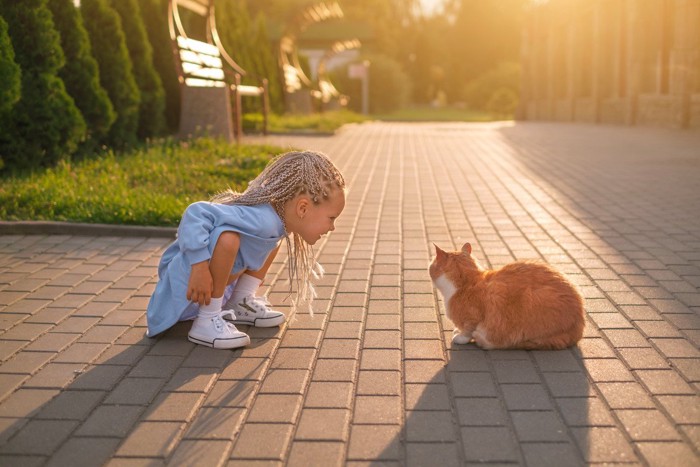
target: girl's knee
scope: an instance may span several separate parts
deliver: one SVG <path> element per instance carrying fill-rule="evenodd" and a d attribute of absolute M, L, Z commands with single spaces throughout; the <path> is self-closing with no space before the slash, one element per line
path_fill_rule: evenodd
<path fill-rule="evenodd" d="M 217 241 L 216 248 L 219 249 L 223 249 L 227 251 L 231 251 L 238 248 L 239 237 L 237 232 L 229 231 L 221 233 Z"/>

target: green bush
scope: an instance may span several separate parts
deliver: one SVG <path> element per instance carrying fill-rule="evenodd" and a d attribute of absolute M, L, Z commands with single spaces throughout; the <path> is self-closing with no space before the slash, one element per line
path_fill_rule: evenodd
<path fill-rule="evenodd" d="M 0 82 L 2 85 L 0 88 L 0 114 L 9 111 L 20 98 L 21 94 L 21 74 L 20 69 L 15 60 L 14 50 L 8 34 L 7 23 L 0 16 Z"/>
<path fill-rule="evenodd" d="M 511 118 L 514 116 L 519 100 L 518 96 L 511 88 L 500 88 L 493 93 L 486 106 L 486 110 L 493 115 L 500 118 Z"/>
<path fill-rule="evenodd" d="M 138 136 L 142 139 L 161 135 L 165 127 L 165 95 L 162 83 L 153 65 L 153 50 L 148 39 L 137 0 L 111 0 L 111 6 L 121 16 L 121 22 L 126 38 L 126 42 L 133 67 L 133 73 L 140 92 L 141 99 L 139 107 Z"/>
<path fill-rule="evenodd" d="M 53 15 L 54 21 L 61 38 L 61 46 L 66 57 L 66 65 L 59 71 L 59 75 L 64 82 L 67 90 L 81 112 L 86 122 L 88 130 L 88 136 L 91 141 L 96 142 L 105 138 L 116 117 L 112 104 L 106 92 L 100 84 L 99 69 L 96 61 L 92 55 L 90 41 L 82 21 L 80 13 L 71 0 L 49 0 L 48 5 Z"/>
<path fill-rule="evenodd" d="M 171 40 L 169 35 L 167 18 L 168 0 L 138 0 L 144 24 L 153 52 L 153 65 L 161 79 L 165 94 L 165 117 L 167 128 L 171 134 L 178 132 L 180 112 L 180 88 L 173 55 Z"/>
<path fill-rule="evenodd" d="M 16 60 L 22 71 L 21 88 L 21 97 L 10 113 L 2 116 L 0 139 L 0 153 L 8 168 L 26 168 L 51 165 L 74 152 L 86 133 L 85 123 L 73 100 L 66 91 L 63 81 L 56 74 L 64 63 L 64 56 L 61 48 L 59 35 L 55 28 L 45 0 L 0 0 L 0 14 L 7 22 Z"/>
<path fill-rule="evenodd" d="M 411 91 L 411 84 L 408 76 L 402 69 L 399 63 L 391 58 L 381 55 L 371 55 L 355 62 L 360 63 L 365 59 L 370 61 L 369 74 L 369 106 L 370 113 L 387 113 L 404 107 L 408 102 Z M 361 80 L 348 78 L 348 66 L 333 71 L 330 75 L 332 81 L 340 92 L 350 97 L 349 108 L 358 112 L 362 110 Z"/>
<path fill-rule="evenodd" d="M 120 148 L 135 144 L 137 140 L 137 132 L 139 115 L 140 93 L 134 78 L 131 60 L 127 49 L 126 42 L 119 15 L 108 5 L 107 0 L 81 0 L 81 13 L 92 44 L 92 51 L 98 63 L 101 84 L 108 94 L 117 115 L 116 120 L 110 130 L 105 142 L 112 147 Z"/>
<path fill-rule="evenodd" d="M 469 108 L 477 110 L 488 110 L 488 105 L 497 93 L 501 94 L 500 100 L 504 99 L 506 90 L 509 90 L 511 95 L 515 96 L 516 105 L 519 98 L 521 72 L 519 63 L 504 62 L 500 64 L 495 68 L 481 75 L 469 83 L 464 90 L 462 97 Z"/>

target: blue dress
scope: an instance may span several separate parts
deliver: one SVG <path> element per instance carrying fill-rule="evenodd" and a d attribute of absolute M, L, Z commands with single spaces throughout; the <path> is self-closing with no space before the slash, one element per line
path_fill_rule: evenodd
<path fill-rule="evenodd" d="M 240 247 L 233 266 L 232 274 L 247 270 L 259 270 L 271 252 L 286 234 L 281 219 L 270 204 L 250 206 L 217 204 L 208 202 L 198 202 L 191 205 L 186 209 L 179 226 L 176 239 L 163 254 L 158 268 L 159 280 L 147 308 L 148 337 L 152 337 L 166 330 L 181 320 L 195 318 L 199 306 L 186 298 L 191 265 L 210 259 L 220 234 L 229 230 L 240 234 Z"/>

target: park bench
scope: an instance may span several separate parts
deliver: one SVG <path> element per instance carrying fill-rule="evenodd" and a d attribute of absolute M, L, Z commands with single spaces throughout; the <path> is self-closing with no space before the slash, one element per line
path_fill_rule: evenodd
<path fill-rule="evenodd" d="M 326 50 L 317 67 L 318 89 L 314 95 L 318 101 L 320 110 L 333 110 L 337 108 L 342 108 L 347 106 L 349 99 L 347 95 L 341 94 L 331 81 L 327 71 L 327 62 L 334 56 L 345 51 L 360 48 L 362 43 L 357 39 L 343 40 L 334 42 L 329 49 Z"/>
<path fill-rule="evenodd" d="M 269 108 L 268 79 L 254 77 L 235 62 L 222 45 L 216 26 L 213 0 L 170 0 L 168 11 L 170 35 L 181 87 L 182 97 L 180 128 L 180 137 L 186 137 L 204 131 L 213 136 L 223 137 L 230 141 L 240 141 L 242 134 L 242 96 L 250 96 L 262 99 L 263 116 L 263 133 L 267 133 L 267 123 Z M 183 16 L 186 12 L 202 19 L 206 37 L 196 39 L 186 32 Z M 257 78 L 258 85 L 241 85 L 242 77 Z"/>
<path fill-rule="evenodd" d="M 340 19 L 344 15 L 340 6 L 337 2 L 320 2 L 306 7 L 297 14 L 293 20 L 288 23 L 285 32 L 280 40 L 279 53 L 279 59 L 282 75 L 286 111 L 294 113 L 309 113 L 313 107 L 312 97 L 318 99 L 335 89 L 328 81 L 323 84 L 325 91 L 315 87 L 313 82 L 306 74 L 301 65 L 298 54 L 298 37 L 306 28 L 312 24 L 331 19 Z"/>

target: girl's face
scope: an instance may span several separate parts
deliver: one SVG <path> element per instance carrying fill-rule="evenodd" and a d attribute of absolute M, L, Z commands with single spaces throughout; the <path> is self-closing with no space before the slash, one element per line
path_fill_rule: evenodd
<path fill-rule="evenodd" d="M 335 230 L 335 220 L 342 212 L 345 206 L 345 195 L 344 190 L 337 188 L 332 189 L 328 198 L 315 205 L 306 195 L 301 195 L 297 200 L 296 206 L 298 221 L 294 227 L 294 231 L 301 236 L 303 240 L 312 245 L 313 245 L 324 235 L 331 231 Z"/>

